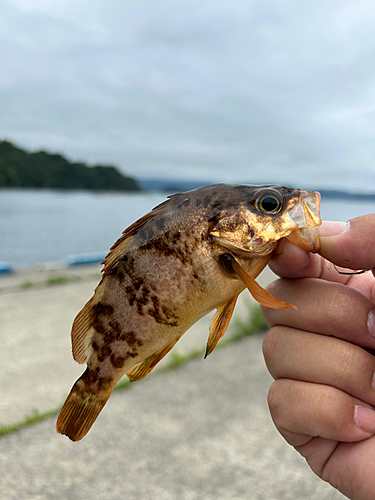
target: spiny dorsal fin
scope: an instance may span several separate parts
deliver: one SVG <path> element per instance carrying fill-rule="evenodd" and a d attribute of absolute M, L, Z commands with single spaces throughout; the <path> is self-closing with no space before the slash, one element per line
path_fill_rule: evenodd
<path fill-rule="evenodd" d="M 73 323 L 71 334 L 73 358 L 79 363 L 84 364 L 87 360 L 88 354 L 90 347 L 92 338 L 94 331 L 92 327 L 94 317 L 93 316 L 93 309 L 92 304 L 94 296 L 92 297 L 85 305 L 81 311 L 77 315 Z"/>
<path fill-rule="evenodd" d="M 104 267 L 103 266 L 102 273 L 104 277 L 125 253 L 127 249 L 131 242 L 134 235 L 125 235 L 125 231 L 122 237 L 118 239 L 112 247 L 102 263 Z"/>
<path fill-rule="evenodd" d="M 152 209 L 152 211 L 146 214 L 136 221 L 126 229 L 124 231 L 119 239 L 114 243 L 109 252 L 102 263 L 104 266 L 102 270 L 103 276 L 107 274 L 126 251 L 132 240 L 132 239 L 138 232 L 146 223 L 154 218 L 154 217 L 171 201 L 167 200 Z M 172 199 L 175 195 L 167 197 Z"/>
<path fill-rule="evenodd" d="M 206 349 L 205 358 L 213 351 L 217 344 L 220 339 L 224 334 L 228 326 L 234 310 L 238 295 L 237 295 L 231 299 L 227 302 L 218 307 L 216 312 L 211 322 L 210 327 L 210 332 L 208 340 Z"/>
<path fill-rule="evenodd" d="M 156 365 L 173 347 L 179 339 L 179 337 L 169 344 L 167 346 L 148 357 L 142 362 L 137 364 L 125 374 L 129 377 L 130 382 L 138 381 L 145 377 Z"/>

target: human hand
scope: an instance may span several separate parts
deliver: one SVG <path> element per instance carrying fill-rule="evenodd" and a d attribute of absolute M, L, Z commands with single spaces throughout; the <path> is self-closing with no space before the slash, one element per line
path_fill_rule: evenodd
<path fill-rule="evenodd" d="M 375 278 L 371 272 L 359 275 L 340 275 L 331 263 L 352 269 L 375 269 L 375 214 L 352 219 L 348 227 L 340 223 L 322 223 L 320 255 L 307 253 L 283 239 L 270 263 L 270 267 L 282 278 L 269 285 L 266 289 L 278 298 L 297 306 L 297 310 L 262 309 L 265 319 L 271 328 L 264 339 L 263 350 L 267 366 L 275 381 L 269 391 L 268 402 L 275 425 L 284 438 L 304 456 L 313 471 L 352 500 L 373 500 L 375 496 L 375 379 L 375 357 L 370 353 L 375 346 Z"/>

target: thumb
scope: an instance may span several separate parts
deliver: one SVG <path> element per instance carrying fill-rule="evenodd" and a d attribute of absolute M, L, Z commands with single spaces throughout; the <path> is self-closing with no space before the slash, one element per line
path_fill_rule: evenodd
<path fill-rule="evenodd" d="M 362 269 L 370 269 L 375 268 L 375 214 L 370 214 L 352 219 L 345 223 L 333 222 L 324 222 L 320 229 L 321 244 L 320 255 L 339 266 L 355 270 Z"/>

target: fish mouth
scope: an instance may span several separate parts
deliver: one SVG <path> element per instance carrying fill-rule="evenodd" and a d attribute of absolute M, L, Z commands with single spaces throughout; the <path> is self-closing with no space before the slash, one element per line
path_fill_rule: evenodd
<path fill-rule="evenodd" d="M 321 197 L 318 192 L 302 191 L 300 194 L 298 203 L 290 210 L 288 215 L 291 220 L 297 227 L 286 238 L 294 244 L 307 251 L 315 253 L 319 251 L 320 247 L 320 242 L 318 228 L 322 222 L 320 216 L 320 207 Z"/>

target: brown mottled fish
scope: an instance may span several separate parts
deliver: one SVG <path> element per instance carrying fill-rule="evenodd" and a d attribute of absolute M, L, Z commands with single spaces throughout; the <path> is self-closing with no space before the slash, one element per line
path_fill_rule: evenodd
<path fill-rule="evenodd" d="M 320 248 L 317 228 L 321 223 L 319 213 L 320 197 L 318 193 L 271 185 L 263 186 L 217 184 L 174 195 L 127 228 L 105 258 L 102 278 L 93 296 L 75 318 L 72 329 L 72 346 L 74 359 L 80 363 L 87 363 L 87 369 L 74 385 L 57 419 L 57 431 L 76 441 L 84 438 L 108 399 L 115 385 L 125 373 L 131 381 L 140 380 L 149 373 L 194 323 L 213 309 L 217 309 L 210 326 L 206 355 L 210 354 L 228 326 L 239 294 L 247 287 L 252 295 L 260 304 L 273 308 L 295 307 L 273 297 L 258 285 L 255 279 L 269 261 L 278 241 L 284 237 L 307 251 L 316 251 Z"/>

